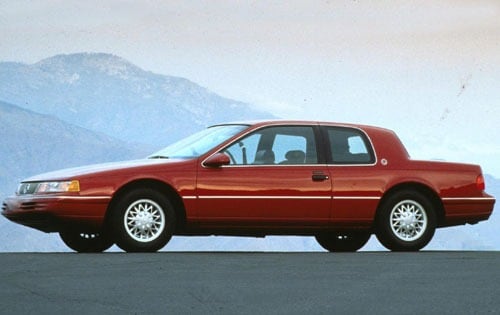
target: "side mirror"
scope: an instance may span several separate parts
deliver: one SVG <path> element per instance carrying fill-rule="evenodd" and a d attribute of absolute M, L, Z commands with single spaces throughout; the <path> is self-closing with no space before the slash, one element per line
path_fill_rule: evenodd
<path fill-rule="evenodd" d="M 229 165 L 230 163 L 230 157 L 227 155 L 223 153 L 216 153 L 207 159 L 206 159 L 203 164 L 208 167 L 218 168 L 224 165 Z"/>

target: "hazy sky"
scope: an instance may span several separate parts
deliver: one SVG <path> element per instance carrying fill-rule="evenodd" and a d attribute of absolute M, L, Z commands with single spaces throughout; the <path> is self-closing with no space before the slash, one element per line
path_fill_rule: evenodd
<path fill-rule="evenodd" d="M 35 1 L 0 1 L 0 60 L 32 63 L 55 54 L 93 51 L 110 53 L 120 56 L 145 69 L 158 73 L 185 77 L 221 95 L 250 103 L 286 118 L 303 118 L 368 123 L 392 128 L 400 135 L 412 155 L 419 158 L 440 158 L 481 164 L 486 172 L 500 178 L 500 141 L 497 136 L 500 132 L 500 1 L 371 1 L 133 1 L 119 0 L 79 1 L 57 0 Z"/>

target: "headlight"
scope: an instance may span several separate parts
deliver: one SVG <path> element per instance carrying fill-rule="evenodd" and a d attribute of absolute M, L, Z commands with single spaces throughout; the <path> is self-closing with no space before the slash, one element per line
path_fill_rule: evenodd
<path fill-rule="evenodd" d="M 79 192 L 80 190 L 79 180 L 72 180 L 70 181 L 58 181 L 42 182 L 38 183 L 37 187 L 35 191 L 35 194 L 53 193 L 66 192 Z"/>

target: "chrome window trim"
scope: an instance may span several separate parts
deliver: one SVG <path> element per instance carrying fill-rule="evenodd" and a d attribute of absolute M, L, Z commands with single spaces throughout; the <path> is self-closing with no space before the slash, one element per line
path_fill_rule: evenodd
<path fill-rule="evenodd" d="M 225 168 L 229 168 L 248 167 L 298 167 L 326 167 L 329 165 L 325 164 L 240 164 L 236 165 L 224 165 L 220 167 Z"/>
<path fill-rule="evenodd" d="M 220 168 L 235 167 L 258 167 L 281 166 L 289 167 L 292 166 L 316 166 L 339 167 L 343 167 L 376 166 L 379 162 L 377 151 L 370 136 L 362 129 L 358 127 L 342 124 L 326 124 L 319 122 L 315 124 L 301 123 L 293 124 L 285 122 L 281 123 L 277 122 L 272 124 L 259 127 L 260 128 L 252 129 L 250 124 L 249 129 L 238 137 L 233 139 L 228 143 L 217 148 L 213 153 L 209 155 L 200 163 L 203 168 L 211 168 L 204 165 L 205 161 L 215 154 L 220 152 L 234 143 L 251 133 L 265 128 L 279 126 L 299 126 L 304 127 L 304 126 L 313 128 L 316 126 L 320 128 L 341 128 L 358 130 L 367 138 L 375 159 L 373 163 L 364 164 L 335 164 L 331 163 L 321 164 L 286 164 L 288 165 L 272 164 L 259 165 L 251 164 L 224 165 Z"/>

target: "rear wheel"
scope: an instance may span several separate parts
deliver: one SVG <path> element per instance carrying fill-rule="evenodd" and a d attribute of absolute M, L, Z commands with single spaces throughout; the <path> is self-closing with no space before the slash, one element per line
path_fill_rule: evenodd
<path fill-rule="evenodd" d="M 369 232 L 363 231 L 353 231 L 349 232 L 334 232 L 316 235 L 316 239 L 321 246 L 325 249 L 331 252 L 354 252 L 362 248 L 368 241 L 371 235 Z"/>
<path fill-rule="evenodd" d="M 417 251 L 426 246 L 430 241 L 434 234 L 436 226 L 436 213 L 433 205 L 426 196 L 416 191 L 406 190 L 395 193 L 386 200 L 382 204 L 377 217 L 377 237 L 382 244 L 387 248 L 394 251 Z"/>
<path fill-rule="evenodd" d="M 60 231 L 59 234 L 64 243 L 69 247 L 74 250 L 81 253 L 95 253 L 102 252 L 108 249 L 113 245 L 113 241 L 108 235 L 104 233 L 69 231 Z"/>
<path fill-rule="evenodd" d="M 164 247 L 171 237 L 174 231 L 176 218 L 174 210 L 167 197 L 155 190 L 149 189 L 138 189 L 130 192 L 123 197 L 116 205 L 113 210 L 111 221 L 117 245 L 122 249 L 128 252 L 154 252 Z"/>

